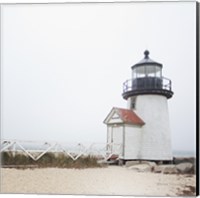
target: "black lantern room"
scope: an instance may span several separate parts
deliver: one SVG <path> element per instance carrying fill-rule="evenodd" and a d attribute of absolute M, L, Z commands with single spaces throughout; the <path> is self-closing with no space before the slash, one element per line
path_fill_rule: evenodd
<path fill-rule="evenodd" d="M 166 96 L 167 98 L 171 98 L 173 94 L 172 90 L 171 89 L 171 80 L 168 79 L 162 76 L 162 64 L 159 63 L 154 61 L 149 58 L 149 52 L 147 49 L 144 53 L 145 57 L 138 63 L 132 66 L 132 79 L 128 80 L 123 83 L 123 93 L 122 95 L 124 99 L 127 99 L 132 96 L 143 94 L 157 94 Z"/>

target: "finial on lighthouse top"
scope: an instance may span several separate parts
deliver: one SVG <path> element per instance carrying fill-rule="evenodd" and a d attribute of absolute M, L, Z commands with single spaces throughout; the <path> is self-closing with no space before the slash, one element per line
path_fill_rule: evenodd
<path fill-rule="evenodd" d="M 149 56 L 150 52 L 147 50 L 145 50 L 144 53 L 145 56 L 142 60 L 131 67 L 133 69 L 139 66 L 143 66 L 154 65 L 158 66 L 162 68 L 162 64 L 154 61 L 155 60 L 150 59 Z"/>
<path fill-rule="evenodd" d="M 145 59 L 148 59 L 149 57 L 149 51 L 147 50 L 144 51 Z"/>

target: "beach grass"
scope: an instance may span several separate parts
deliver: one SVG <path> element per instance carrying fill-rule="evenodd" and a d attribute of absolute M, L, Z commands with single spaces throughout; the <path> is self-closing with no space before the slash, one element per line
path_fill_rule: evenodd
<path fill-rule="evenodd" d="M 63 153 L 49 153 L 51 152 L 46 153 L 40 158 L 36 161 L 31 158 L 30 156 L 22 154 L 23 153 L 17 153 L 13 154 L 12 152 L 2 152 L 1 155 L 1 162 L 2 166 L 19 167 L 33 166 L 41 168 L 51 167 L 64 168 L 89 168 L 102 167 L 102 165 L 98 163 L 98 158 L 94 156 L 89 155 L 87 156 L 82 156 L 75 160 L 68 156 Z"/>

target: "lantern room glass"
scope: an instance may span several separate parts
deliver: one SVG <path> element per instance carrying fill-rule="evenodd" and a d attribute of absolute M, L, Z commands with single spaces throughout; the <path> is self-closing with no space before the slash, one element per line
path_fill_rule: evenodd
<path fill-rule="evenodd" d="M 134 68 L 132 74 L 133 79 L 140 78 L 148 77 L 152 77 L 161 78 L 162 76 L 162 72 L 161 67 L 160 67 L 156 65 L 142 65 L 144 66 L 139 66 Z"/>

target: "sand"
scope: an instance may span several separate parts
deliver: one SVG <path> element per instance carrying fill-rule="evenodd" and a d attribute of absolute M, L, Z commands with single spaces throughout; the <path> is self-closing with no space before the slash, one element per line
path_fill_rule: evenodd
<path fill-rule="evenodd" d="M 106 195 L 120 195 L 163 196 L 174 196 L 178 195 L 185 190 L 188 191 L 187 185 L 195 187 L 195 182 L 196 178 L 195 175 L 168 175 L 160 173 L 142 172 L 136 172 L 125 167 L 115 166 L 111 166 L 104 168 L 75 169 L 44 168 L 38 169 L 23 169 L 25 170 L 10 168 L 1 168 L 1 193 L 16 193 L 47 194 L 63 194 Z"/>

